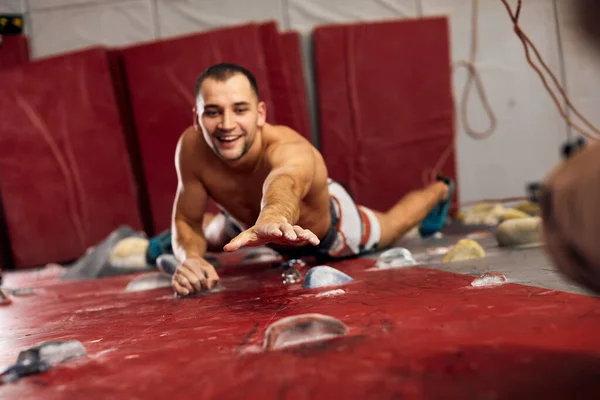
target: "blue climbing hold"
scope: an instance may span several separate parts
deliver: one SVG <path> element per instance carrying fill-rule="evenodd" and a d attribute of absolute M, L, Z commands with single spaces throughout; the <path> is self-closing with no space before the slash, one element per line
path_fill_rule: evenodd
<path fill-rule="evenodd" d="M 434 209 L 427 215 L 420 225 L 419 230 L 421 237 L 426 238 L 440 231 L 443 227 L 446 221 L 455 189 L 454 182 L 450 179 L 439 175 L 436 180 L 445 182 L 449 188 L 447 199 L 438 203 Z"/>
<path fill-rule="evenodd" d="M 303 285 L 304 288 L 315 288 L 328 286 L 340 285 L 354 280 L 353 278 L 338 270 L 328 266 L 317 266 L 310 269 L 306 274 Z"/>

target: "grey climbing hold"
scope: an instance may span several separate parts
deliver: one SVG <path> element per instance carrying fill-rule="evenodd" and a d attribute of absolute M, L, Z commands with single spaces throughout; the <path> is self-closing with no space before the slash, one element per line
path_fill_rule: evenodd
<path fill-rule="evenodd" d="M 416 265 L 417 263 L 409 250 L 405 248 L 400 247 L 396 247 L 388 250 L 381 253 L 376 263 L 376 268 L 382 269 L 402 267 Z"/>
<path fill-rule="evenodd" d="M 175 272 L 179 263 L 173 255 L 169 254 L 165 254 L 158 257 L 156 261 L 157 268 L 162 272 L 169 275 L 173 275 Z"/>
<path fill-rule="evenodd" d="M 20 352 L 15 364 L 3 371 L 1 379 L 3 383 L 13 382 L 25 376 L 44 372 L 54 366 L 66 361 L 86 356 L 87 352 L 82 343 L 76 340 L 70 340 L 66 341 L 51 341 L 42 343 L 35 347 Z"/>
<path fill-rule="evenodd" d="M 328 286 L 340 285 L 354 280 L 353 278 L 342 272 L 329 266 L 317 266 L 310 269 L 305 276 L 303 286 L 305 288 L 315 288 Z"/>
<path fill-rule="evenodd" d="M 139 232 L 128 226 L 121 226 L 112 232 L 101 242 L 96 245 L 92 250 L 88 252 L 72 264 L 67 267 L 61 279 L 68 280 L 93 279 L 130 274 L 152 270 L 155 268 L 149 265 L 144 268 L 138 266 L 131 268 L 124 267 L 123 265 L 113 265 L 110 258 L 111 253 L 116 245 L 124 239 L 136 237 L 141 238 L 145 237 L 143 233 Z"/>
<path fill-rule="evenodd" d="M 171 286 L 171 282 L 172 276 L 168 274 L 162 273 L 148 273 L 150 274 L 145 274 L 138 277 L 129 282 L 125 289 L 125 292 L 135 292 L 151 290 L 158 288 L 169 287 Z"/>
<path fill-rule="evenodd" d="M 471 282 L 471 286 L 476 287 L 481 287 L 494 286 L 501 285 L 507 282 L 506 276 L 502 274 L 494 272 L 487 272 L 482 275 Z"/>
<path fill-rule="evenodd" d="M 303 314 L 284 318 L 270 325 L 267 329 L 263 346 L 264 350 L 275 350 L 291 346 L 299 345 L 307 343 L 326 340 L 341 336 L 346 336 L 348 329 L 345 324 L 336 318 L 320 314 Z"/>

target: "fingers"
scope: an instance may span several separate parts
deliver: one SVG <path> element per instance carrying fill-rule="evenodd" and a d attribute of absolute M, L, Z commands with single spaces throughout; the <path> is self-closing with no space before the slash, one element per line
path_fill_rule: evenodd
<path fill-rule="evenodd" d="M 296 231 L 296 227 L 298 226 L 293 226 L 289 224 L 281 224 L 280 229 L 283 233 L 286 239 L 291 241 L 295 241 L 299 238 Z M 302 228 L 298 227 L 301 231 L 302 231 Z"/>
<path fill-rule="evenodd" d="M 248 245 L 255 241 L 256 241 L 256 234 L 248 230 L 241 233 L 233 239 L 227 244 L 222 249 L 227 252 L 232 252 L 237 250 L 240 248 Z"/>
<path fill-rule="evenodd" d="M 181 267 L 176 270 L 175 275 L 182 277 L 188 284 L 192 286 L 191 290 L 192 292 L 197 291 L 201 291 L 202 287 L 201 281 L 205 280 L 205 274 L 201 270 L 199 271 L 191 268 L 184 263 Z"/>
<path fill-rule="evenodd" d="M 206 268 L 205 272 L 207 277 L 206 282 L 206 286 L 208 290 L 210 290 L 218 283 L 219 279 L 219 277 L 215 269 L 211 266 L 210 268 Z"/>
<path fill-rule="evenodd" d="M 320 241 L 316 235 L 308 229 L 304 229 L 297 225 L 296 224 L 293 228 L 298 238 L 308 242 L 312 244 L 313 245 L 317 245 L 321 242 Z"/>
<path fill-rule="evenodd" d="M 193 290 L 192 286 L 183 275 L 174 274 L 172 278 L 172 285 L 174 289 L 178 294 L 183 295 L 187 295 L 193 292 Z"/>

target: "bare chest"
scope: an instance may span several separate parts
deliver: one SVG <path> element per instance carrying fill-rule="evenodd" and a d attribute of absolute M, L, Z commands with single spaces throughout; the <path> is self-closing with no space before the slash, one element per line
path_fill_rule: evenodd
<path fill-rule="evenodd" d="M 261 207 L 263 184 L 266 177 L 265 173 L 259 173 L 249 176 L 239 176 L 228 174 L 215 174 L 205 183 L 209 196 L 226 211 L 233 217 L 245 224 L 251 226 L 255 222 L 259 215 Z"/>

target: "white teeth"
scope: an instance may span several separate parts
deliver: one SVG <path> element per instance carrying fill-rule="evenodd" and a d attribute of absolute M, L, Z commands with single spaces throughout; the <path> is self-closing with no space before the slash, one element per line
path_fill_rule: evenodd
<path fill-rule="evenodd" d="M 226 142 L 230 142 L 235 140 L 239 138 L 239 136 L 224 136 L 217 138 L 221 141 Z"/>

